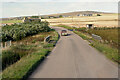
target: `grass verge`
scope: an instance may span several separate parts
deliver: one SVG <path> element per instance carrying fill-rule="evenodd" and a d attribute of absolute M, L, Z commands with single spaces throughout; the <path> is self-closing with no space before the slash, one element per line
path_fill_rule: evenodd
<path fill-rule="evenodd" d="M 75 28 L 72 28 L 68 26 L 64 25 L 57 25 L 57 26 L 66 28 L 67 29 L 75 29 L 79 31 L 72 31 L 75 33 L 85 40 L 88 40 L 90 43 L 90 45 L 97 49 L 99 51 L 105 54 L 107 58 L 108 58 L 115 62 L 120 63 L 120 56 L 118 54 L 118 49 L 115 47 L 113 47 L 107 44 L 99 42 L 100 41 L 95 40 L 90 36 L 89 36 L 82 32 L 86 31 L 85 30 L 85 28 L 77 28 L 79 29 Z"/>
<path fill-rule="evenodd" d="M 38 41 L 34 43 L 35 44 L 37 44 L 36 48 L 35 46 L 35 51 L 26 55 L 27 56 L 23 56 L 20 60 L 13 64 L 8 67 L 4 70 L 3 71 L 1 75 L 2 75 L 2 80 L 26 80 L 28 77 L 33 71 L 44 59 L 53 48 L 55 46 L 52 46 L 56 44 L 54 43 L 43 43 L 43 41 L 41 42 Z M 54 31 L 53 31 L 51 35 L 52 37 L 53 35 L 52 40 L 54 40 L 56 43 L 58 39 L 58 33 Z M 36 35 L 36 37 L 40 38 L 39 35 Z M 31 40 L 31 44 L 33 44 L 32 41 Z M 45 33 L 44 35 L 46 35 Z"/>
<path fill-rule="evenodd" d="M 57 25 L 57 27 L 62 27 L 68 29 L 76 29 L 76 28 L 65 25 L 60 24 L 62 25 Z"/>
<path fill-rule="evenodd" d="M 44 58 L 45 54 L 47 54 L 48 50 L 47 49 L 43 50 L 45 49 L 41 49 L 39 52 L 30 54 L 25 57 L 24 57 L 21 59 L 19 59 L 21 60 L 16 63 L 12 65 L 3 71 L 3 76 L 2 74 L 3 80 L 13 80 L 11 79 L 17 80 L 26 79 L 26 78 L 31 72 L 36 65 Z"/>
<path fill-rule="evenodd" d="M 72 31 L 77 34 L 82 38 L 86 40 L 88 40 L 92 38 L 78 31 Z"/>
<path fill-rule="evenodd" d="M 118 54 L 118 49 L 116 48 L 114 48 L 106 44 L 100 42 L 96 40 L 92 39 L 92 43 L 90 45 L 97 49 L 98 50 L 106 55 L 106 57 L 107 57 L 115 62 L 116 62 L 120 63 L 119 58 L 120 60 L 120 56 Z M 81 37 L 86 40 L 90 40 L 91 38 L 86 35 L 85 34 L 78 31 L 74 31 L 74 33 L 75 33 Z"/>

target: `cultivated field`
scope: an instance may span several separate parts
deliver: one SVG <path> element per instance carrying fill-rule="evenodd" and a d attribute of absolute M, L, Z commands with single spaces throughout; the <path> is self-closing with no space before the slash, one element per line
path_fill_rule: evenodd
<path fill-rule="evenodd" d="M 86 27 L 86 24 L 94 24 L 94 26 L 99 27 L 118 27 L 118 14 L 100 14 L 103 16 L 90 16 L 92 17 L 86 16 L 76 16 L 70 17 L 60 18 L 46 19 L 42 19 L 42 21 L 46 21 L 45 20 L 49 22 L 51 26 L 52 25 L 56 25 L 61 24 L 72 26 L 79 27 Z"/>

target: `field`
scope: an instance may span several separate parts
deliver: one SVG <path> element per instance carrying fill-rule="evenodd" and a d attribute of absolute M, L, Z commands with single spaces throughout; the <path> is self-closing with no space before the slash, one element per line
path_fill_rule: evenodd
<path fill-rule="evenodd" d="M 86 24 L 94 24 L 94 26 L 99 27 L 118 27 L 118 14 L 101 14 L 101 16 L 90 16 L 92 17 L 84 16 L 78 16 L 80 17 L 76 16 L 70 17 L 60 18 L 46 19 L 42 19 L 44 22 L 46 20 L 47 21 L 51 24 L 49 25 L 57 25 L 61 24 L 66 25 L 78 27 L 86 27 Z"/>
<path fill-rule="evenodd" d="M 4 21 L 0 21 L 0 23 L 4 24 L 6 24 L 10 25 L 16 23 L 22 23 L 22 20 L 2 20 Z M 1 24 L 0 25 L 1 27 Z"/>

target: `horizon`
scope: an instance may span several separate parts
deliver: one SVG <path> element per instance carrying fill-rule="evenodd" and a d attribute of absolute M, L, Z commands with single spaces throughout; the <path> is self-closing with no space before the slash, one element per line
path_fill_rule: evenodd
<path fill-rule="evenodd" d="M 24 16 L 14 16 L 12 17 L 2 17 L 5 18 L 9 18 L 22 17 L 26 17 Z M 45 15 L 25 15 L 29 17 L 30 16 L 47 16 Z M 118 13 L 108 12 L 101 12 L 103 13 L 109 13 L 116 14 Z M 84 11 L 73 11 L 76 12 L 86 12 Z M 57 14 L 65 14 L 63 13 L 54 13 Z M 98 11 L 89 11 L 92 12 L 98 12 Z M 64 12 L 67 13 L 73 13 L 71 12 Z M 49 15 L 55 15 L 53 14 L 46 14 Z M 102 11 L 99 11 L 100 12 Z"/>
<path fill-rule="evenodd" d="M 74 3 L 68 2 L 26 2 L 22 3 L 21 1 L 21 3 L 17 2 L 12 3 L 10 2 L 4 2 L 2 5 L 2 7 L 0 7 L 2 10 L 2 16 L 1 14 L 0 18 L 10 18 L 15 17 L 30 16 L 45 15 L 57 14 L 66 13 L 74 12 L 85 11 L 94 11 L 98 12 L 113 13 L 118 13 L 118 3 L 116 2 L 99 2 L 99 5 L 98 2 L 72 2 Z M 102 8 L 103 7 L 105 8 Z"/>

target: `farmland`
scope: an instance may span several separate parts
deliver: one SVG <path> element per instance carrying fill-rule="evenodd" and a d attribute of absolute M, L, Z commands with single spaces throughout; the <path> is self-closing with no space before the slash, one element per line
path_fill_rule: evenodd
<path fill-rule="evenodd" d="M 9 23 L 21 23 L 23 21 L 21 20 L 3 20 L 5 21 L 1 21 L 0 23 L 4 23 L 2 24 Z"/>
<path fill-rule="evenodd" d="M 58 18 L 48 19 L 42 19 L 44 22 L 45 20 L 47 21 L 51 24 L 49 25 L 57 25 L 61 24 L 70 26 L 81 27 L 86 27 L 86 24 L 94 24 L 94 26 L 99 27 L 118 27 L 118 14 L 101 14 L 101 16 L 75 16 L 71 17 L 73 16 L 69 17 Z"/>
<path fill-rule="evenodd" d="M 6 24 L 11 25 L 15 23 L 22 23 L 22 20 L 2 20 L 4 21 L 0 21 L 0 26 L 2 26 L 2 24 Z"/>

